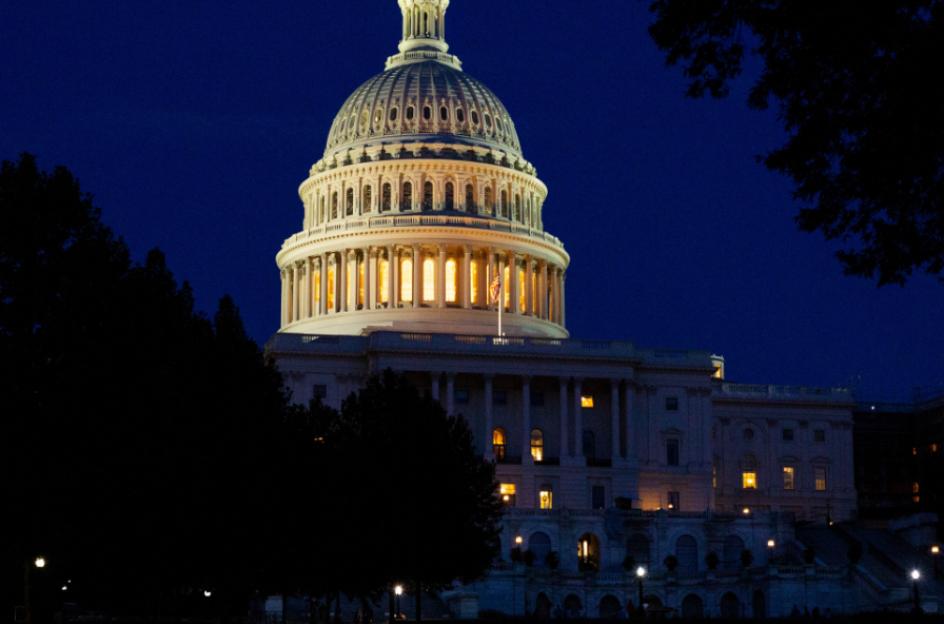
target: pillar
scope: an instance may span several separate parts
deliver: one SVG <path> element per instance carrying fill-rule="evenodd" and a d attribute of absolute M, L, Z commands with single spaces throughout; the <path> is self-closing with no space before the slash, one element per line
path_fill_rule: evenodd
<path fill-rule="evenodd" d="M 533 464 L 533 460 L 530 450 L 530 434 L 531 430 L 530 407 L 530 376 L 522 376 L 521 381 L 521 396 L 522 404 L 521 408 L 522 436 L 522 465 L 528 465 Z"/>
<path fill-rule="evenodd" d="M 438 248 L 438 253 L 436 269 L 436 290 L 435 295 L 436 305 L 439 309 L 445 307 L 445 286 L 446 282 L 445 275 L 446 251 L 445 246 L 441 245 Z"/>
<path fill-rule="evenodd" d="M 379 300 L 378 291 L 379 284 L 377 283 L 378 275 L 377 263 L 379 250 L 368 247 L 367 252 L 368 263 L 365 278 L 367 293 L 366 309 L 371 310 L 376 309 Z"/>
<path fill-rule="evenodd" d="M 421 278 L 422 272 L 422 259 L 419 245 L 413 245 L 413 273 L 412 277 L 413 289 L 413 299 L 412 304 L 413 308 L 419 308 L 422 300 L 422 282 Z"/>
<path fill-rule="evenodd" d="M 574 380 L 574 445 L 574 456 L 578 458 L 583 457 L 582 441 L 583 439 L 583 429 L 581 400 L 582 388 L 582 380 L 576 377 Z"/>
<path fill-rule="evenodd" d="M 541 263 L 541 271 L 539 283 L 539 309 L 538 313 L 541 319 L 547 319 L 548 317 L 547 305 L 548 301 L 548 269 L 547 262 L 543 261 Z"/>
<path fill-rule="evenodd" d="M 311 284 L 312 278 L 310 268 L 310 262 L 307 258 L 302 265 L 301 278 L 303 282 L 302 291 L 302 295 L 301 318 L 306 319 L 311 316 Z"/>
<path fill-rule="evenodd" d="M 619 391 L 620 379 L 610 379 L 611 423 L 611 460 L 614 465 L 620 457 L 620 416 Z"/>
<path fill-rule="evenodd" d="M 562 464 L 565 457 L 569 456 L 568 441 L 569 422 L 568 411 L 568 380 L 563 377 L 559 379 L 559 398 L 560 420 L 560 457 Z"/>
<path fill-rule="evenodd" d="M 518 260 L 516 255 L 512 252 L 508 252 L 509 278 L 511 283 L 510 292 L 510 297 L 511 301 L 510 310 L 511 314 L 519 314 L 520 310 L 518 301 L 519 297 Z"/>
<path fill-rule="evenodd" d="M 471 296 L 471 249 L 467 246 L 463 248 L 463 255 L 462 270 L 460 282 L 460 303 L 463 309 L 468 309 L 472 306 L 470 302 Z"/>
<path fill-rule="evenodd" d="M 526 297 L 525 315 L 534 315 L 534 292 L 532 275 L 533 275 L 533 260 L 529 257 L 525 259 L 525 281 L 524 285 Z"/>
<path fill-rule="evenodd" d="M 288 314 L 287 321 L 290 325 L 295 319 L 295 267 L 291 266 L 288 270 L 289 291 L 288 294 Z"/>
<path fill-rule="evenodd" d="M 560 319 L 559 323 L 562 327 L 566 327 L 566 309 L 565 286 L 566 275 L 563 269 L 561 269 L 560 286 Z"/>
<path fill-rule="evenodd" d="M 346 311 L 354 311 L 357 309 L 358 289 L 358 260 L 357 251 L 352 249 L 347 251 L 346 258 L 348 277 L 348 281 L 346 285 L 347 294 Z"/>
<path fill-rule="evenodd" d="M 345 250 L 341 250 L 338 254 L 336 273 L 336 277 L 337 281 L 336 286 L 336 310 L 339 312 L 346 312 L 347 296 L 347 254 Z"/>
<path fill-rule="evenodd" d="M 398 255 L 395 250 L 394 246 L 388 246 L 387 250 L 388 264 L 388 306 L 391 310 L 397 307 L 397 301 L 399 293 L 398 287 L 399 279 L 399 271 L 400 271 Z"/>
<path fill-rule="evenodd" d="M 490 459 L 494 458 L 493 447 L 492 433 L 493 427 L 493 375 L 484 375 L 484 382 L 485 424 L 485 442 L 484 446 L 486 459 Z"/>
<path fill-rule="evenodd" d="M 287 294 L 288 290 L 286 274 L 285 270 L 280 270 L 281 290 L 280 322 L 280 327 L 287 325 Z"/>

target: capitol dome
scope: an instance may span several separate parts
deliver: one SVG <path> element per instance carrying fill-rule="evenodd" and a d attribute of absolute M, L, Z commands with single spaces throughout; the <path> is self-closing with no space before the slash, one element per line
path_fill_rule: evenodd
<path fill-rule="evenodd" d="M 560 240 L 543 230 L 543 208 L 548 192 L 532 164 L 524 159 L 514 123 L 499 99 L 483 84 L 465 73 L 445 40 L 445 14 L 451 0 L 398 0 L 403 19 L 399 52 L 387 59 L 385 71 L 364 82 L 343 104 L 330 129 L 324 152 L 298 190 L 304 207 L 303 229 L 286 240 L 276 258 L 282 280 L 281 331 L 292 333 L 358 335 L 377 330 L 565 338 L 564 275 L 570 259 Z"/>

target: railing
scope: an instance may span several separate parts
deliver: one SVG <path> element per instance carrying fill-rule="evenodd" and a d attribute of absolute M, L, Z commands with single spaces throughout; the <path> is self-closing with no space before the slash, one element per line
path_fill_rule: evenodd
<path fill-rule="evenodd" d="M 780 399 L 800 398 L 805 399 L 824 399 L 852 401 L 851 389 L 839 387 L 826 388 L 816 387 L 752 384 L 744 384 L 725 382 L 721 384 L 721 393 L 728 395 L 751 397 L 752 396 Z"/>

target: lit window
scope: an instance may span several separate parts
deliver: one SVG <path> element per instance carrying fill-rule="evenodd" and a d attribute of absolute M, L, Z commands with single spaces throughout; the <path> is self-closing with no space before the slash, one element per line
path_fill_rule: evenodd
<path fill-rule="evenodd" d="M 814 468 L 814 483 L 816 491 L 822 492 L 827 490 L 827 471 L 826 467 L 819 466 Z"/>
<path fill-rule="evenodd" d="M 431 258 L 426 258 L 422 263 L 422 278 L 423 282 L 422 297 L 422 301 L 426 303 L 433 302 L 435 298 L 435 261 Z"/>
<path fill-rule="evenodd" d="M 493 430 L 492 441 L 495 459 L 499 462 L 504 461 L 506 452 L 506 438 L 505 431 L 501 428 L 496 428 Z"/>
<path fill-rule="evenodd" d="M 519 268 L 518 273 L 518 305 L 519 313 L 524 314 L 527 310 L 526 306 L 527 300 L 527 291 L 525 287 L 526 283 L 524 268 Z"/>
<path fill-rule="evenodd" d="M 333 265 L 329 267 L 327 277 L 327 307 L 328 311 L 335 311 L 336 285 L 336 269 Z"/>
<path fill-rule="evenodd" d="M 513 483 L 501 483 L 499 489 L 499 493 L 503 503 L 509 506 L 514 506 L 516 493 L 516 485 Z"/>
<path fill-rule="evenodd" d="M 447 303 L 457 303 L 457 264 L 456 260 L 451 258 L 446 261 L 445 268 L 445 299 Z"/>
<path fill-rule="evenodd" d="M 479 284 L 480 278 L 480 267 L 479 260 L 474 259 L 470 261 L 470 298 L 472 305 L 481 305 Z"/>
<path fill-rule="evenodd" d="M 679 401 L 677 397 L 667 397 L 665 400 L 665 407 L 666 411 L 678 411 L 679 407 Z"/>
<path fill-rule="evenodd" d="M 549 510 L 553 508 L 553 492 L 550 486 L 544 486 L 539 492 L 539 508 L 545 510 Z"/>
<path fill-rule="evenodd" d="M 911 453 L 913 456 L 917 456 L 918 452 L 916 447 L 913 447 Z"/>
<path fill-rule="evenodd" d="M 532 459 L 536 462 L 542 462 L 544 458 L 544 441 L 543 432 L 539 429 L 536 428 L 531 431 L 530 438 L 530 448 Z"/>
<path fill-rule="evenodd" d="M 784 490 L 795 490 L 795 468 L 792 466 L 783 466 L 783 486 Z"/>
<path fill-rule="evenodd" d="M 931 453 L 934 454 L 938 453 L 940 449 L 940 447 L 938 443 L 932 443 L 929 448 Z"/>
<path fill-rule="evenodd" d="M 666 462 L 668 466 L 679 466 L 679 440 L 675 439 L 668 439 L 666 442 Z"/>
<path fill-rule="evenodd" d="M 389 260 L 381 258 L 378 263 L 378 277 L 379 301 L 384 304 L 388 303 L 389 297 L 389 289 L 390 271 Z"/>
<path fill-rule="evenodd" d="M 815 429 L 814 432 L 814 441 L 818 443 L 822 443 L 826 441 L 825 430 L 821 429 Z"/>
<path fill-rule="evenodd" d="M 580 401 L 581 403 L 581 407 L 585 409 L 590 409 L 594 408 L 594 397 L 591 395 L 581 395 Z"/>
<path fill-rule="evenodd" d="M 401 260 L 400 279 L 400 299 L 404 302 L 412 302 L 413 298 L 413 261 L 409 258 L 404 258 Z"/>
<path fill-rule="evenodd" d="M 752 471 L 743 471 L 742 474 L 742 489 L 757 489 L 757 476 L 756 472 Z"/>

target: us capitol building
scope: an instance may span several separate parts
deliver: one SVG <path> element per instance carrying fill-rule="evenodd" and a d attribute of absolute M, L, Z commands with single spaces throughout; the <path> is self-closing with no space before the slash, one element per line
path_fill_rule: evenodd
<path fill-rule="evenodd" d="M 344 102 L 329 131 L 325 151 L 298 190 L 305 210 L 300 231 L 287 238 L 277 256 L 281 282 L 281 324 L 267 346 L 299 403 L 318 397 L 336 407 L 370 375 L 388 368 L 404 372 L 450 412 L 468 419 L 483 455 L 495 461 L 505 513 L 501 558 L 483 581 L 442 594 L 443 606 L 460 618 L 487 611 L 614 617 L 639 606 L 637 568 L 642 568 L 646 608 L 693 616 L 789 615 L 793 607 L 845 611 L 872 608 L 898 599 L 874 584 L 848 582 L 847 571 L 808 556 L 827 524 L 853 518 L 856 504 L 852 456 L 852 398 L 848 391 L 730 383 L 724 379 L 724 359 L 706 352 L 641 349 L 628 342 L 579 340 L 566 330 L 566 273 L 570 259 L 562 241 L 543 228 L 548 189 L 524 154 L 512 117 L 494 93 L 464 71 L 445 40 L 448 0 L 400 0 L 402 27 L 398 53 L 388 58 L 383 72 L 367 80 Z M 502 306 L 503 335 L 497 335 L 498 305 Z"/>

